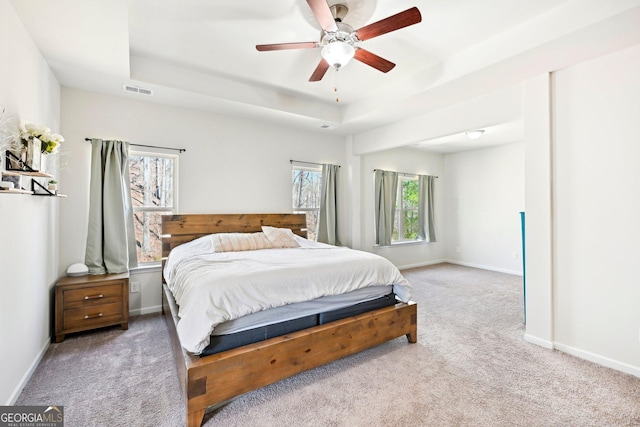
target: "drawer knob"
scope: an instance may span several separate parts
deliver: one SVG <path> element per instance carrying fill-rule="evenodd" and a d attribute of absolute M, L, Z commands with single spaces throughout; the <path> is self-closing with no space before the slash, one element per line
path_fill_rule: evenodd
<path fill-rule="evenodd" d="M 85 296 L 84 299 L 86 300 L 93 299 L 97 299 L 102 298 L 105 296 L 102 294 L 98 294 L 100 295 L 89 296 Z"/>
<path fill-rule="evenodd" d="M 89 315 L 85 315 L 84 318 L 85 320 L 88 319 L 92 318 L 101 317 L 103 316 L 103 314 L 101 311 L 99 314 L 90 316 Z"/>

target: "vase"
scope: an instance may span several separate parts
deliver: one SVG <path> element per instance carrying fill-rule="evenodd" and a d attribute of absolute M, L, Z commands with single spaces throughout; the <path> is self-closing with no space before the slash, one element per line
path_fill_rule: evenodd
<path fill-rule="evenodd" d="M 41 153 L 40 160 L 40 167 L 39 171 L 43 173 L 47 172 L 46 171 L 47 163 L 47 155 Z"/>
<path fill-rule="evenodd" d="M 42 158 L 41 147 L 41 141 L 35 137 L 31 137 L 27 142 L 26 151 L 26 155 L 25 162 L 28 167 L 37 172 L 41 170 L 41 162 Z"/>

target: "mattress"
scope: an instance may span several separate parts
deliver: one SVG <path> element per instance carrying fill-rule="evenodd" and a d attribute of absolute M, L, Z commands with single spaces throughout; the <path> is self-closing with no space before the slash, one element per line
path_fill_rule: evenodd
<path fill-rule="evenodd" d="M 395 295 L 390 291 L 391 287 L 382 286 L 377 287 L 380 292 L 385 291 L 390 292 L 370 299 L 372 292 L 365 293 L 356 291 L 349 293 L 355 295 L 340 295 L 341 298 L 324 297 L 316 301 L 300 303 L 261 312 L 219 325 L 210 339 L 209 344 L 199 355 L 204 356 L 213 354 L 309 328 L 396 304 L 398 302 Z M 365 300 L 357 300 L 363 296 L 357 294 L 368 294 Z"/>
<path fill-rule="evenodd" d="M 310 301 L 287 305 L 261 311 L 238 318 L 218 325 L 214 330 L 212 335 L 226 335 L 244 331 L 300 318 L 309 315 L 314 315 L 325 312 L 342 309 L 356 304 L 373 300 L 391 294 L 393 289 L 392 286 L 372 286 L 374 287 L 362 288 L 345 294 L 333 295 L 320 298 Z"/>

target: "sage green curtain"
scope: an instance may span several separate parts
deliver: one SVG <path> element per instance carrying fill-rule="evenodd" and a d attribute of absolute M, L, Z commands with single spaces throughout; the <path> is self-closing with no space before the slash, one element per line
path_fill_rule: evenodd
<path fill-rule="evenodd" d="M 397 193 L 398 173 L 391 171 L 375 170 L 375 244 L 382 246 L 390 246 L 392 240 Z"/>
<path fill-rule="evenodd" d="M 436 238 L 434 222 L 434 176 L 419 175 L 418 179 L 419 183 L 419 190 L 418 222 L 418 238 L 430 242 L 436 242 Z"/>
<path fill-rule="evenodd" d="M 137 266 L 136 244 L 133 223 L 133 212 L 131 200 L 129 165 L 129 143 L 124 141 L 113 141 L 97 139 L 92 139 L 89 221 L 85 260 L 91 274 L 124 273 Z"/>
<path fill-rule="evenodd" d="M 334 245 L 339 245 L 337 233 L 337 177 L 339 166 L 330 164 L 322 164 L 322 176 L 321 195 L 319 216 L 319 220 L 317 230 L 317 241 Z"/>

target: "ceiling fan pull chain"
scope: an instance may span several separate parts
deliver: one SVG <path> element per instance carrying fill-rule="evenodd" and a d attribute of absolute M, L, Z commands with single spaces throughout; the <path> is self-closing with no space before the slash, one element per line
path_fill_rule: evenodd
<path fill-rule="evenodd" d="M 335 68 L 334 79 L 335 79 L 334 90 L 335 94 L 336 92 L 336 102 L 339 102 L 339 98 L 337 94 L 338 88 L 338 76 L 339 68 Z"/>

